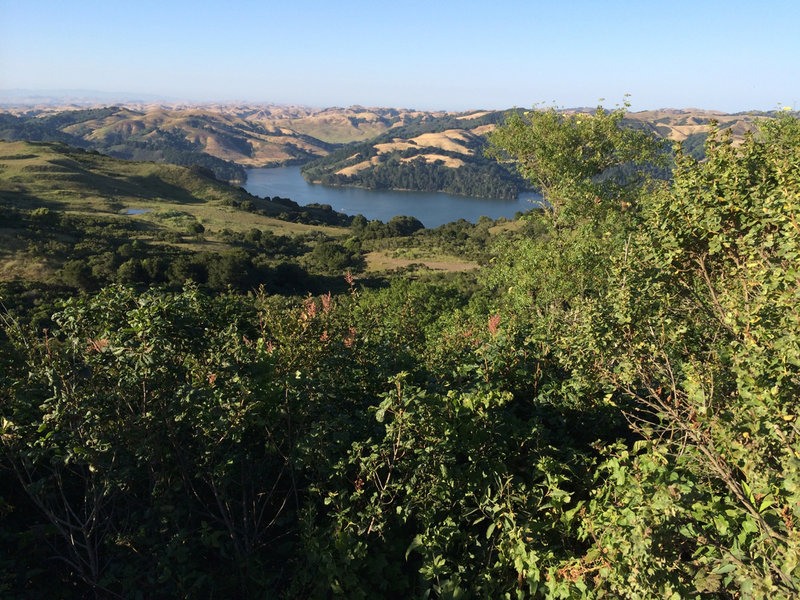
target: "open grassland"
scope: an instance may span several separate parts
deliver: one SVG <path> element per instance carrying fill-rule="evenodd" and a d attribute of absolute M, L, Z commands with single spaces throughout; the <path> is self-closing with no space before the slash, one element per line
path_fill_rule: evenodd
<path fill-rule="evenodd" d="M 455 129 L 441 132 L 422 134 L 407 140 L 396 138 L 391 142 L 374 144 L 379 155 L 396 151 L 402 151 L 415 148 L 433 148 L 468 155 L 475 155 L 474 145 L 479 136 L 470 131 Z"/>

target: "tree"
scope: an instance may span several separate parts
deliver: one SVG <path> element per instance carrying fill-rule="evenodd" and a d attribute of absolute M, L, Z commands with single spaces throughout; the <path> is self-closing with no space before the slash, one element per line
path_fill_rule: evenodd
<path fill-rule="evenodd" d="M 609 113 L 599 106 L 592 114 L 568 114 L 554 109 L 511 113 L 505 124 L 489 135 L 489 155 L 503 161 L 512 161 L 522 176 L 539 188 L 547 204 L 558 213 L 598 213 L 593 204 L 601 204 L 610 209 L 628 208 L 645 187 L 647 176 L 644 167 L 664 161 L 663 146 L 649 132 L 623 127 L 624 108 Z M 613 169 L 624 165 L 634 165 L 639 167 L 622 179 L 602 177 Z"/>
<path fill-rule="evenodd" d="M 645 598 L 684 597 L 708 594 L 718 597 L 791 598 L 800 592 L 800 462 L 797 398 L 800 393 L 800 328 L 797 310 L 800 276 L 795 268 L 800 240 L 796 216 L 800 211 L 800 123 L 788 115 L 766 123 L 737 148 L 730 137 L 712 130 L 706 144 L 707 160 L 701 163 L 679 151 L 671 185 L 640 178 L 609 184 L 602 171 L 625 162 L 642 163 L 657 156 L 657 148 L 635 132 L 621 131 L 619 113 L 564 116 L 551 111 L 514 117 L 492 137 L 497 155 L 516 158 L 523 173 L 541 186 L 550 207 L 535 238 L 508 248 L 494 283 L 514 289 L 507 301 L 511 310 L 526 311 L 531 321 L 529 336 L 547 348 L 545 372 L 562 374 L 550 382 L 551 390 L 580 404 L 618 409 L 631 426 L 619 443 L 604 445 L 591 495 L 568 511 L 586 552 L 563 563 L 552 583 L 552 592 Z"/>
<path fill-rule="evenodd" d="M 393 216 L 387 224 L 389 229 L 393 235 L 402 236 L 408 236 L 421 229 L 424 229 L 424 225 L 417 218 L 406 216 Z"/>
<path fill-rule="evenodd" d="M 60 273 L 61 280 L 66 284 L 82 291 L 89 291 L 95 289 L 97 284 L 92 275 L 92 271 L 89 265 L 85 261 L 75 260 L 66 261 Z"/>
<path fill-rule="evenodd" d="M 610 460 L 605 467 L 611 478 L 599 490 L 584 527 L 598 532 L 610 563 L 608 588 L 633 585 L 652 590 L 654 579 L 660 580 L 660 593 L 686 595 L 696 590 L 754 598 L 791 598 L 800 594 L 800 533 L 796 524 L 800 515 L 800 433 L 796 425 L 800 387 L 800 321 L 797 313 L 800 276 L 794 266 L 800 246 L 800 231 L 796 218 L 800 208 L 800 123 L 789 115 L 763 124 L 758 135 L 747 136 L 741 147 L 735 147 L 730 135 L 711 130 L 706 146 L 707 160 L 701 163 L 679 152 L 670 192 L 652 196 L 643 210 L 641 231 L 633 238 L 628 257 L 619 257 L 615 269 L 619 288 L 605 300 L 617 323 L 601 348 L 604 379 L 636 403 L 629 414 L 634 429 L 644 440 L 624 461 Z M 616 564 L 620 552 L 627 558 Z"/>
<path fill-rule="evenodd" d="M 312 265 L 322 270 L 329 272 L 341 273 L 351 268 L 355 270 L 363 269 L 364 261 L 359 252 L 352 252 L 339 243 L 325 241 L 317 244 L 311 253 L 309 259 Z"/>

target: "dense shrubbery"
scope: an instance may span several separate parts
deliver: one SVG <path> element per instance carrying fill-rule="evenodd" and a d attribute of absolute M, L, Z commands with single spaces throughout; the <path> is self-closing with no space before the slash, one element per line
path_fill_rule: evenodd
<path fill-rule="evenodd" d="M 740 148 L 711 132 L 703 164 L 679 153 L 672 183 L 647 176 L 663 154 L 652 138 L 620 128 L 621 112 L 588 117 L 545 112 L 516 116 L 492 138 L 499 155 L 512 159 L 544 192 L 550 208 L 530 214 L 523 235 L 503 241 L 484 272 L 485 286 L 469 292 L 454 285 L 395 280 L 385 290 L 359 290 L 348 275 L 349 292 L 290 300 L 274 296 L 208 295 L 191 286 L 179 292 L 112 287 L 63 303 L 46 334 L 8 321 L 0 374 L 3 461 L 0 476 L 0 588 L 7 597 L 125 597 L 462 598 L 466 597 L 789 598 L 798 596 L 800 491 L 798 276 L 800 173 L 800 125 L 788 116 L 769 123 Z M 319 243 L 315 249 L 323 263 L 348 254 L 349 247 Z M 242 249 L 277 243 L 253 230 L 242 237 Z M 244 256 L 237 252 L 219 269 L 242 274 Z M 629 178 L 603 178 L 603 172 L 627 164 Z"/>

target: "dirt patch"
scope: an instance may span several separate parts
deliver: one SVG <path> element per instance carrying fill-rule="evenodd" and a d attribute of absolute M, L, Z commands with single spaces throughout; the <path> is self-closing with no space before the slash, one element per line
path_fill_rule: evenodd
<path fill-rule="evenodd" d="M 12 281 L 16 280 L 37 281 L 47 281 L 53 276 L 54 268 L 48 265 L 46 260 L 31 257 L 23 253 L 13 255 L 0 255 L 0 281 Z"/>
<path fill-rule="evenodd" d="M 405 150 L 409 148 L 417 148 L 416 144 L 409 142 L 397 139 L 392 142 L 377 144 L 373 147 L 378 151 L 379 154 L 389 153 L 393 151 L 401 151 Z"/>
<path fill-rule="evenodd" d="M 428 163 L 432 163 L 438 161 L 444 162 L 444 166 L 452 168 L 460 168 L 466 164 L 463 160 L 446 155 L 436 154 L 426 154 L 422 155 L 419 155 L 412 157 L 401 159 L 401 162 L 410 162 L 422 158 Z"/>
<path fill-rule="evenodd" d="M 465 146 L 464 143 L 468 143 L 474 137 L 464 131 L 460 130 L 448 130 L 440 133 L 429 133 L 423 134 L 412 139 L 418 146 L 439 148 L 443 150 L 455 152 L 470 155 L 474 154 L 473 150 Z"/>
<path fill-rule="evenodd" d="M 416 264 L 423 265 L 429 269 L 438 271 L 455 272 L 467 271 L 475 269 L 480 266 L 476 263 L 462 260 L 454 257 L 442 256 L 438 256 L 434 258 L 416 258 L 412 259 L 398 258 L 391 256 L 391 254 L 384 251 L 378 252 L 371 252 L 366 255 L 367 266 L 369 271 L 382 271 L 391 270 Z"/>
<path fill-rule="evenodd" d="M 464 120 L 470 120 L 478 118 L 491 113 L 489 112 L 491 111 L 482 111 L 474 113 L 467 115 L 465 115 L 457 117 L 457 119 Z"/>
<path fill-rule="evenodd" d="M 498 125 L 492 124 L 489 124 L 481 126 L 469 130 L 476 135 L 482 136 L 496 129 Z"/>
<path fill-rule="evenodd" d="M 339 170 L 334 174 L 349 176 L 375 165 L 376 165 L 380 162 L 377 156 L 367 161 L 363 161 L 354 165 L 349 166 Z"/>

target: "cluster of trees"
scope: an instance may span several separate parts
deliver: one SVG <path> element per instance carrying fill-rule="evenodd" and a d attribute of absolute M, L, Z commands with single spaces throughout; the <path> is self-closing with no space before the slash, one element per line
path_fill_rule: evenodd
<path fill-rule="evenodd" d="M 407 236 L 424 229 L 424 225 L 419 220 L 414 217 L 406 216 L 398 216 L 392 217 L 386 224 L 379 220 L 373 220 L 369 221 L 362 215 L 360 214 L 353 217 L 350 226 L 354 233 L 364 239 L 379 239 L 388 237 Z"/>
<path fill-rule="evenodd" d="M 293 200 L 276 196 L 270 198 L 265 196 L 264 200 L 272 203 L 268 210 L 262 203 L 258 202 L 258 198 L 251 195 L 250 199 L 244 200 L 229 199 L 222 201 L 224 205 L 231 206 L 243 210 L 267 216 L 277 216 L 280 220 L 299 223 L 319 225 L 348 226 L 353 218 L 345 214 L 337 212 L 328 204 L 311 203 L 302 206 Z M 275 204 L 281 212 L 274 215 Z M 200 167 L 192 167 L 197 170 Z M 239 189 L 244 192 L 243 188 Z"/>
<path fill-rule="evenodd" d="M 178 288 L 190 281 L 214 290 L 234 289 L 243 292 L 263 286 L 271 292 L 296 293 L 319 289 L 325 279 L 316 283 L 313 274 L 341 274 L 349 269 L 356 273 L 365 265 L 358 248 L 347 250 L 344 255 L 330 256 L 331 249 L 339 250 L 340 246 L 321 235 L 275 235 L 271 231 L 254 229 L 241 234 L 227 230 L 220 232 L 220 240 L 233 248 L 225 252 L 195 251 L 184 246 L 203 237 L 202 225 L 194 221 L 189 225 L 199 225 L 199 230 L 182 233 L 174 230 L 160 230 L 154 236 L 134 221 L 72 215 L 42 207 L 33 211 L 6 208 L 0 209 L 0 215 L 8 231 L 0 250 L 13 250 L 23 243 L 30 258 L 47 262 L 57 269 L 60 283 L 76 291 L 91 292 L 111 283 L 132 284 L 140 286 L 159 285 Z"/>
<path fill-rule="evenodd" d="M 462 219 L 448 223 L 432 229 L 424 228 L 421 222 L 412 217 L 397 216 L 384 223 L 378 220 L 368 221 L 360 214 L 353 218 L 351 226 L 354 236 L 351 240 L 357 240 L 361 249 L 368 250 L 419 250 L 429 256 L 445 255 L 458 257 L 483 263 L 489 260 L 497 243 L 504 238 L 520 235 L 532 235 L 536 228 L 532 220 L 527 219 L 522 221 L 519 226 L 492 232 L 492 228 L 509 221 L 503 218 L 495 221 L 484 215 L 474 224 Z M 519 212 L 518 218 L 524 216 Z"/>
<path fill-rule="evenodd" d="M 386 159 L 374 166 L 349 175 L 333 173 L 322 174 L 315 180 L 324 185 L 350 185 L 372 189 L 399 189 L 429 192 L 444 192 L 456 195 L 511 199 L 516 198 L 522 190 L 519 180 L 500 165 L 492 163 L 477 163 L 469 162 L 457 168 L 448 167 L 443 160 L 429 161 L 422 157 L 406 161 L 392 153 L 385 155 Z M 430 149 L 430 151 L 442 154 L 442 150 Z M 463 160 L 464 155 L 450 153 Z"/>
<path fill-rule="evenodd" d="M 622 111 L 586 117 L 547 112 L 516 114 L 491 137 L 496 152 L 543 190 L 549 208 L 528 214 L 529 226 L 497 247 L 477 289 L 396 279 L 386 289 L 362 290 L 348 274 L 345 293 L 296 298 L 207 294 L 190 285 L 179 292 L 112 287 L 62 303 L 48 332 L 32 330 L 6 316 L 0 370 L 0 520 L 0 590 L 8 597 L 115 597 L 466 598 L 793 598 L 800 594 L 800 408 L 800 341 L 798 253 L 800 246 L 800 122 L 788 116 L 767 123 L 740 147 L 711 131 L 703 163 L 679 151 L 671 182 L 648 175 L 665 154 L 653 137 L 621 127 Z M 630 171 L 625 179 L 601 176 L 624 163 Z M 319 254 L 334 258 L 340 249 L 330 245 Z M 262 243 L 253 231 L 246 243 Z"/>

